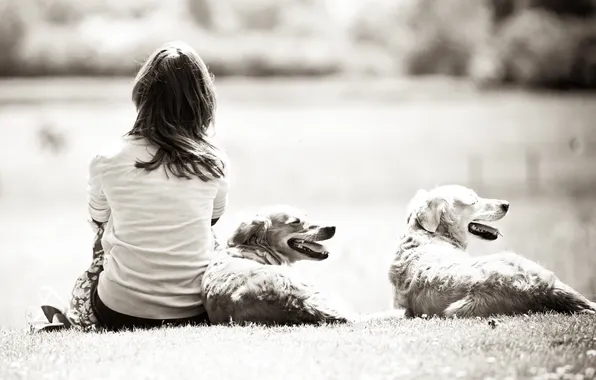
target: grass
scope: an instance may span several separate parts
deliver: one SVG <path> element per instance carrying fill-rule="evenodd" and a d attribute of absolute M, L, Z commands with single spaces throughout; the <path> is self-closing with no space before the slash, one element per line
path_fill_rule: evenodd
<path fill-rule="evenodd" d="M 596 98 L 588 94 L 555 95 L 506 91 L 480 93 L 453 81 L 270 81 L 218 80 L 217 137 L 231 158 L 233 174 L 229 208 L 215 229 L 224 238 L 240 221 L 268 203 L 288 203 L 306 210 L 313 218 L 337 224 L 337 233 L 330 243 L 332 257 L 324 262 L 298 264 L 297 272 L 358 313 L 386 310 L 391 296 L 386 271 L 404 227 L 406 203 L 418 188 L 453 182 L 471 185 L 484 196 L 510 199 L 511 213 L 498 224 L 505 237 L 493 243 L 473 241 L 470 248 L 474 255 L 514 249 L 555 271 L 561 279 L 590 297 L 596 296 L 596 201 L 589 191 L 596 182 L 592 141 L 596 141 Z M 7 81 L 0 83 L 0 290 L 0 337 L 0 378 L 122 378 L 130 370 L 135 378 L 237 377 L 316 378 L 454 378 L 462 370 L 465 378 L 532 377 L 531 367 L 551 373 L 570 364 L 569 372 L 579 373 L 596 365 L 585 353 L 594 348 L 595 322 L 593 318 L 551 316 L 505 319 L 494 331 L 483 321 L 400 321 L 343 326 L 289 329 L 232 328 L 170 329 L 162 331 L 95 335 L 61 334 L 29 336 L 22 333 L 27 307 L 38 305 L 37 288 L 47 284 L 66 300 L 75 278 L 89 264 L 92 235 L 86 223 L 86 175 L 88 159 L 99 147 L 126 131 L 135 115 L 129 100 L 129 83 L 120 79 L 102 80 L 59 80 Z M 44 127 L 64 136 L 65 148 L 56 154 L 39 148 L 39 130 Z M 539 163 L 538 188 L 527 187 L 526 152 L 536 152 Z M 568 147 L 572 137 L 586 142 L 585 149 L 575 152 Z"/>
<path fill-rule="evenodd" d="M 286 328 L 236 327 L 168 328 L 159 330 L 116 333 L 86 334 L 71 332 L 30 335 L 15 331 L 0 331 L 0 378 L 7 380 L 27 378 L 51 379 L 80 378 L 188 379 L 203 378 L 231 379 L 246 378 L 273 379 L 454 379 L 459 378 L 492 379 L 591 379 L 596 369 L 596 320 L 592 317 L 537 315 L 528 317 L 501 318 L 493 328 L 486 320 L 403 320 L 364 322 L 348 326 L 333 326 Z"/>

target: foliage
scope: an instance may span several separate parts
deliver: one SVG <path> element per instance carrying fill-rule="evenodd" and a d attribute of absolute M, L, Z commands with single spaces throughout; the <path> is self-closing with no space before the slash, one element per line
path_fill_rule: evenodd
<path fill-rule="evenodd" d="M 112 0 L 0 0 L 0 10 L 5 21 L 0 26 L 0 48 L 4 53 L 0 59 L 0 75 L 131 75 L 147 55 L 157 46 L 170 39 L 183 39 L 195 46 L 217 75 L 269 76 L 324 75 L 343 73 L 390 75 L 430 75 L 468 76 L 481 84 L 519 83 L 525 86 L 596 87 L 596 2 L 592 0 L 450 0 L 366 0 L 345 25 L 339 22 L 336 10 L 324 0 L 174 0 L 166 2 L 155 0 L 130 1 Z"/>
<path fill-rule="evenodd" d="M 10 0 L 0 0 L 0 16 L 2 20 L 0 23 L 0 53 L 0 73 L 4 73 L 9 74 L 13 73 L 18 63 L 15 58 L 17 50 L 26 32 L 27 26 L 23 17 L 24 13 L 21 4 Z"/>

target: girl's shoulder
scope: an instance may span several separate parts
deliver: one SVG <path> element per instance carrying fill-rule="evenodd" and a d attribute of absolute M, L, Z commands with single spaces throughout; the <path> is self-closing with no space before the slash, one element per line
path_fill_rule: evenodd
<path fill-rule="evenodd" d="M 227 176 L 230 159 L 225 149 L 223 149 L 221 143 L 217 140 L 212 137 L 207 140 L 207 142 L 216 148 L 215 152 L 216 156 L 220 159 L 223 165 L 223 169 L 226 176 Z"/>
<path fill-rule="evenodd" d="M 150 150 L 142 140 L 136 140 L 130 137 L 126 136 L 120 138 L 114 139 L 100 146 L 98 150 L 92 156 L 89 162 L 89 167 L 91 171 L 102 171 L 106 166 L 110 166 L 112 163 L 130 159 L 129 157 L 133 156 L 135 157 L 141 153 L 139 150 L 149 152 Z"/>
<path fill-rule="evenodd" d="M 218 148 L 219 154 L 218 152 L 219 157 L 222 161 L 225 167 L 226 165 L 226 168 L 229 164 L 229 157 L 227 152 L 223 149 L 219 147 Z"/>
<path fill-rule="evenodd" d="M 102 158 L 107 159 L 113 158 L 118 156 L 125 152 L 142 147 L 140 148 L 144 149 L 148 148 L 146 142 L 142 139 L 137 138 L 130 136 L 124 136 L 117 139 L 112 140 L 105 144 L 101 146 L 97 153 L 97 156 Z"/>
<path fill-rule="evenodd" d="M 229 166 L 230 168 L 230 160 L 228 155 L 226 151 L 224 150 L 219 150 L 221 151 L 221 155 L 220 157 L 222 161 L 223 165 L 223 169 L 224 177 L 229 177 L 230 171 Z"/>

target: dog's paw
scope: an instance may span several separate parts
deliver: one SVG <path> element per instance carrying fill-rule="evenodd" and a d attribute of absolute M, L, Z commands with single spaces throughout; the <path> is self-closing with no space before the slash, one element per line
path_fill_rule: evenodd
<path fill-rule="evenodd" d="M 321 321 L 320 324 L 332 325 L 341 324 L 345 324 L 351 322 L 351 320 L 347 318 L 341 317 L 329 317 L 331 318 L 327 318 Z"/>

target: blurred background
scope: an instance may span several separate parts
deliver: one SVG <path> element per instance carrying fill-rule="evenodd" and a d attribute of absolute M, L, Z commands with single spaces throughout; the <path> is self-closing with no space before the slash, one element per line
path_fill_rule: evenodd
<path fill-rule="evenodd" d="M 478 255 L 511 248 L 555 271 L 562 280 L 595 300 L 596 294 L 596 93 L 596 0 L 85 0 L 0 0 L 0 327 L 25 327 L 25 309 L 38 304 L 38 288 L 47 284 L 66 302 L 76 277 L 90 264 L 92 235 L 86 223 L 86 178 L 89 159 L 102 147 L 130 129 L 136 115 L 131 99 L 131 80 L 146 56 L 164 42 L 178 38 L 194 46 L 215 75 L 219 103 L 216 118 L 216 137 L 230 156 L 232 172 L 228 211 L 215 228 L 223 240 L 242 221 L 263 206 L 279 203 L 291 204 L 339 228 L 331 243 L 332 257 L 324 262 L 299 264 L 297 271 L 357 312 L 381 311 L 391 304 L 387 270 L 405 226 L 405 207 L 417 189 L 456 182 L 476 189 L 481 196 L 507 199 L 512 203 L 508 216 L 497 224 L 505 237 L 491 243 L 473 241 L 469 250 Z"/>

